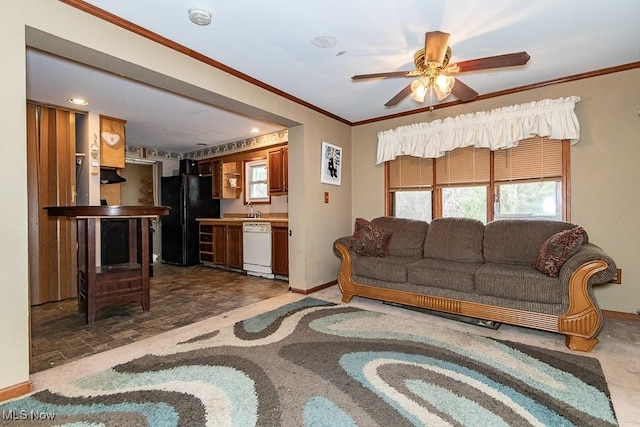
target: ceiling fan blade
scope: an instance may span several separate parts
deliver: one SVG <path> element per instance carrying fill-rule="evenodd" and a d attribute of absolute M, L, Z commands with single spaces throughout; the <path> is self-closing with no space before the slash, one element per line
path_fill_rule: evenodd
<path fill-rule="evenodd" d="M 451 65 L 445 70 L 453 72 L 465 72 L 516 66 L 523 65 L 527 63 L 530 57 L 525 51 L 521 52 L 469 60 L 460 62 Z"/>
<path fill-rule="evenodd" d="M 456 78 L 456 81 L 452 89 L 452 93 L 463 102 L 467 102 L 471 101 L 477 97 L 478 93 L 473 89 Z"/>
<path fill-rule="evenodd" d="M 387 107 L 396 105 L 405 98 L 411 93 L 411 84 L 408 84 L 408 85 L 386 103 L 385 104 Z"/>
<path fill-rule="evenodd" d="M 379 78 L 402 77 L 411 77 L 419 74 L 420 73 L 414 70 L 409 71 L 404 71 L 388 72 L 356 75 L 350 78 L 353 80 L 359 80 L 375 78 Z"/>
<path fill-rule="evenodd" d="M 425 35 L 425 61 L 434 61 L 441 64 L 443 62 L 446 51 L 450 34 L 439 31 L 434 31 L 432 32 L 427 32 Z"/>

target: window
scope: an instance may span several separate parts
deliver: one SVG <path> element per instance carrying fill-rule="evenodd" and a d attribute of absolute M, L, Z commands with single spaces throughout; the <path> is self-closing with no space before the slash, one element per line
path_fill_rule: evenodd
<path fill-rule="evenodd" d="M 496 196 L 495 211 L 495 218 L 532 218 L 556 220 L 562 220 L 562 212 L 561 183 L 557 181 L 545 181 L 541 182 L 519 183 L 499 185 Z"/>
<path fill-rule="evenodd" d="M 398 191 L 393 193 L 393 214 L 397 217 L 422 220 L 429 222 L 432 220 L 432 191 Z"/>
<path fill-rule="evenodd" d="M 404 155 L 388 162 L 387 183 L 389 198 L 388 213 L 398 217 L 427 220 L 439 217 L 465 217 L 477 219 L 485 223 L 497 218 L 533 218 L 555 220 L 569 220 L 567 216 L 568 196 L 565 191 L 568 186 L 569 142 L 544 138 L 531 138 L 519 142 L 518 146 L 507 150 L 493 151 L 469 147 L 454 150 L 437 159 L 423 159 Z"/>
<path fill-rule="evenodd" d="M 485 223 L 487 222 L 487 210 L 486 208 L 487 186 L 471 186 L 465 187 L 442 188 L 442 217 L 455 217 L 472 218 L 477 219 Z"/>
<path fill-rule="evenodd" d="M 424 159 L 408 156 L 404 156 L 397 159 L 393 162 L 389 162 L 388 181 L 391 194 L 392 211 L 394 216 L 428 221 L 432 220 L 433 163 L 431 159 Z"/>
<path fill-rule="evenodd" d="M 245 197 L 245 202 L 266 202 L 270 201 L 268 192 L 267 175 L 267 167 L 266 160 L 253 161 L 245 162 L 245 184 L 246 188 Z"/>

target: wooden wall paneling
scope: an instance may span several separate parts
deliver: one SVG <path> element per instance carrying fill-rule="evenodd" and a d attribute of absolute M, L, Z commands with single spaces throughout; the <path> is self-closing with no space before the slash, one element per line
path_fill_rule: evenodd
<path fill-rule="evenodd" d="M 38 116 L 37 105 L 28 102 L 27 107 L 27 174 L 28 196 L 28 254 L 30 298 L 33 305 L 47 299 L 41 295 L 40 278 L 42 258 L 39 256 L 40 238 L 39 225 L 41 222 L 42 218 L 46 217 L 46 212 L 39 208 L 38 190 L 39 184 L 39 165 Z"/>
<path fill-rule="evenodd" d="M 75 149 L 76 145 L 75 124 L 75 113 L 68 111 L 56 110 L 56 164 L 56 175 L 59 179 L 56 187 L 58 206 L 68 205 L 75 205 L 76 198 Z M 75 220 L 64 218 L 58 218 L 58 268 L 59 276 L 57 301 L 77 296 L 77 228 Z"/>
<path fill-rule="evenodd" d="M 72 205 L 75 201 L 75 113 L 31 104 L 27 109 L 28 139 L 27 149 L 29 170 L 29 258 L 30 298 L 31 304 L 38 304 L 70 298 L 77 296 L 76 258 L 76 229 L 74 221 L 64 218 L 49 218 L 43 207 L 48 206 Z"/>

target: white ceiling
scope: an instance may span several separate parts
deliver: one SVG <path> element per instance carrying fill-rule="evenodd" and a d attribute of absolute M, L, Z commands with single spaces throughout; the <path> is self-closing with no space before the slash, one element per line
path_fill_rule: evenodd
<path fill-rule="evenodd" d="M 452 62 L 522 51 L 526 51 L 532 58 L 525 66 L 461 74 L 457 77 L 482 95 L 640 61 L 640 2 L 636 0 L 454 0 L 281 0 L 269 2 L 262 0 L 229 1 L 225 0 L 86 0 L 91 4 L 191 49 L 277 89 L 352 123 L 408 112 L 426 107 L 408 97 L 394 107 L 383 107 L 385 103 L 411 81 L 407 78 L 381 79 L 353 82 L 351 75 L 414 69 L 413 54 L 424 45 L 424 32 L 438 30 L 451 33 Z M 229 113 L 206 104 L 166 92 L 36 51 L 27 52 L 27 92 L 30 99 L 61 105 L 71 96 L 86 96 L 91 110 L 127 120 L 127 138 L 135 144 L 183 152 L 203 148 L 195 144 L 212 145 L 249 138 L 249 128 L 258 126 L 263 134 L 279 130 L 280 126 Z M 193 6 L 204 7 L 213 13 L 213 22 L 208 26 L 198 26 L 190 22 L 187 10 Z M 335 47 L 317 48 L 311 40 L 322 36 L 336 37 Z M 453 95 L 442 102 L 456 101 Z"/>

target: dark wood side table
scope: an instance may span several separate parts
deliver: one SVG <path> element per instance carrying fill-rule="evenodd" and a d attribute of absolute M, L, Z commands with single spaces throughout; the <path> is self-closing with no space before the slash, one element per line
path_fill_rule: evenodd
<path fill-rule="evenodd" d="M 149 283 L 149 220 L 162 215 L 167 215 L 170 208 L 162 206 L 57 206 L 55 207 L 46 207 L 49 216 L 63 216 L 76 219 L 77 223 L 78 253 L 78 301 L 80 310 L 85 312 L 87 325 L 93 323 L 97 310 L 111 305 L 140 302 L 144 311 L 150 310 Z M 120 218 L 129 220 L 129 262 L 105 266 L 96 266 L 96 221 L 101 218 Z M 138 226 L 141 233 L 141 251 L 138 251 Z"/>

